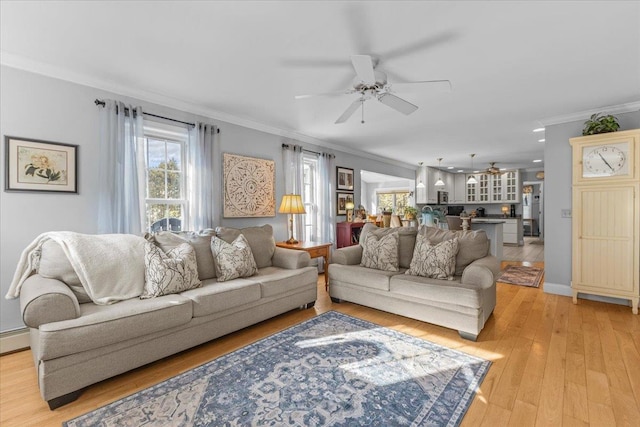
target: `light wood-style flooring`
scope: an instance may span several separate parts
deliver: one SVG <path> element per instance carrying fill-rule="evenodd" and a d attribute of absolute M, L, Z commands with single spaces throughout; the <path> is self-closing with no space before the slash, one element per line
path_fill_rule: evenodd
<path fill-rule="evenodd" d="M 540 244 L 541 240 L 537 237 L 532 237 L 524 236 L 524 246 L 506 245 L 503 246 L 503 260 L 514 261 L 544 262 L 544 244 Z"/>
<path fill-rule="evenodd" d="M 324 277 L 319 275 L 317 304 L 313 309 L 292 311 L 256 325 L 87 388 L 77 401 L 51 412 L 39 395 L 36 376 L 30 351 L 24 351 L 0 357 L 0 426 L 58 426 L 62 422 L 145 388 L 328 310 L 335 310 L 487 359 L 493 363 L 463 421 L 461 426 L 640 426 L 640 316 L 632 314 L 630 307 L 580 300 L 575 306 L 568 297 L 546 294 L 540 289 L 498 283 L 497 289 L 497 306 L 476 343 L 461 339 L 456 331 L 349 303 L 332 304 L 324 288 Z"/>

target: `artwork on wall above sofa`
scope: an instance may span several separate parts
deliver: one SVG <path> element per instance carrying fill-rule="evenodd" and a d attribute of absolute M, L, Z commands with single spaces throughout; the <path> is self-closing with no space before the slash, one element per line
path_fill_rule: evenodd
<path fill-rule="evenodd" d="M 248 157 L 227 153 L 223 153 L 224 194 L 224 209 L 223 214 L 225 218 L 270 217 L 275 217 L 275 162 L 270 160 Z"/>
<path fill-rule="evenodd" d="M 77 180 L 77 145 L 67 144 L 6 136 L 5 141 L 6 150 L 5 163 L 5 191 L 34 191 L 39 192 L 78 193 Z"/>

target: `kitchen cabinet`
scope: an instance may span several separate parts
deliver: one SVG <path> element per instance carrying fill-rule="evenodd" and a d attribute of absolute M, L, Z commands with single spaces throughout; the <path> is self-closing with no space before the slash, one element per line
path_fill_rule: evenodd
<path fill-rule="evenodd" d="M 521 191 L 519 179 L 519 171 L 510 171 L 498 175 L 494 175 L 481 173 L 477 174 L 473 174 L 478 182 L 475 184 L 466 184 L 466 203 L 520 203 Z M 467 174 L 465 178 L 468 179 L 471 174 Z"/>
<path fill-rule="evenodd" d="M 503 243 L 507 244 L 522 245 L 524 244 L 522 218 L 505 218 L 504 220 L 505 222 L 503 226 Z"/>
<path fill-rule="evenodd" d="M 447 172 L 442 172 L 442 177 L 445 183 L 445 190 L 443 191 L 447 191 L 449 196 L 449 203 L 453 203 L 452 202 L 454 198 L 455 188 L 455 178 L 454 174 Z"/>
<path fill-rule="evenodd" d="M 573 303 L 577 305 L 579 293 L 627 299 L 631 301 L 632 313 L 638 314 L 640 299 L 640 236 L 638 220 L 640 213 L 640 173 L 638 163 L 640 159 L 640 129 L 571 138 L 573 166 L 572 211 L 572 277 L 571 282 Z"/>
<path fill-rule="evenodd" d="M 422 166 L 417 170 L 416 187 L 416 204 L 437 204 L 437 192 L 439 189 L 434 185 L 438 178 L 438 169 Z M 421 181 L 424 185 L 424 188 L 418 188 L 417 186 Z"/>
<path fill-rule="evenodd" d="M 453 198 L 453 203 L 458 204 L 464 204 L 466 201 L 466 181 L 467 177 L 463 174 L 451 174 L 454 178 L 453 194 L 450 194 L 450 199 Z"/>
<path fill-rule="evenodd" d="M 488 203 L 490 200 L 489 192 L 490 194 L 490 175 L 487 174 L 470 174 L 466 175 L 466 180 L 472 175 L 476 178 L 477 183 L 473 184 L 466 183 L 467 192 L 466 190 L 466 203 Z"/>
<path fill-rule="evenodd" d="M 416 173 L 416 181 L 415 200 L 417 204 L 427 204 L 427 195 L 426 197 L 428 181 L 427 180 L 427 167 L 421 165 Z M 419 187 L 420 183 L 424 185 L 423 189 Z"/>

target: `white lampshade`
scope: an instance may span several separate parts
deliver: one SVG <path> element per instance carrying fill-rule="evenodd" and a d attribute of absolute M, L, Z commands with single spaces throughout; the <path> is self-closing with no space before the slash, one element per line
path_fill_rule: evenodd
<path fill-rule="evenodd" d="M 417 185 L 416 188 L 425 188 L 425 186 L 421 180 Z"/>
<path fill-rule="evenodd" d="M 477 184 L 478 182 L 474 175 L 472 175 L 468 178 L 467 183 L 468 184 Z"/>
<path fill-rule="evenodd" d="M 283 196 L 281 204 L 278 213 L 295 214 L 304 214 L 306 213 L 302 199 L 300 195 L 291 194 L 287 194 Z"/>
<path fill-rule="evenodd" d="M 441 178 L 439 177 L 437 181 L 436 181 L 434 185 L 437 186 L 445 186 L 445 184 Z"/>

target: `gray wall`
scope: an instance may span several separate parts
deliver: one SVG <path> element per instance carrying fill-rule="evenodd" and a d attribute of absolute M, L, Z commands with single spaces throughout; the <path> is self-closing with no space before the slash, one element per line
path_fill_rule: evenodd
<path fill-rule="evenodd" d="M 571 147 L 568 139 L 581 135 L 584 121 L 579 121 L 547 126 L 545 132 L 545 168 L 544 193 L 545 247 L 545 292 L 563 295 L 571 295 L 571 268 L 572 250 L 571 245 L 572 225 L 571 218 L 561 218 L 561 209 L 572 209 L 572 170 Z M 640 111 L 622 114 L 616 114 L 622 130 L 626 130 L 640 128 Z M 586 296 L 586 298 L 610 301 L 613 299 Z"/>
<path fill-rule="evenodd" d="M 23 328 L 19 308 L 19 300 L 4 300 L 21 252 L 35 237 L 46 231 L 67 230 L 85 233 L 97 233 L 97 203 L 98 109 L 93 103 L 96 98 L 118 99 L 124 102 L 142 106 L 145 111 L 190 122 L 196 120 L 217 124 L 221 129 L 220 139 L 221 151 L 276 160 L 276 204 L 284 192 L 281 143 L 293 141 L 283 137 L 223 122 L 96 89 L 3 66 L 0 70 L 0 136 L 24 137 L 79 145 L 79 195 L 0 192 L 0 312 L 0 332 Z M 334 164 L 355 169 L 355 204 L 360 204 L 360 169 L 415 179 L 415 167 L 395 164 L 302 143 L 308 150 L 333 152 L 336 156 Z M 275 218 L 241 219 L 222 219 L 220 225 L 238 227 L 269 223 L 273 225 L 276 240 L 285 240 L 287 235 L 286 215 L 277 214 Z M 0 156 L 4 180 L 5 152 L 3 147 Z"/>

